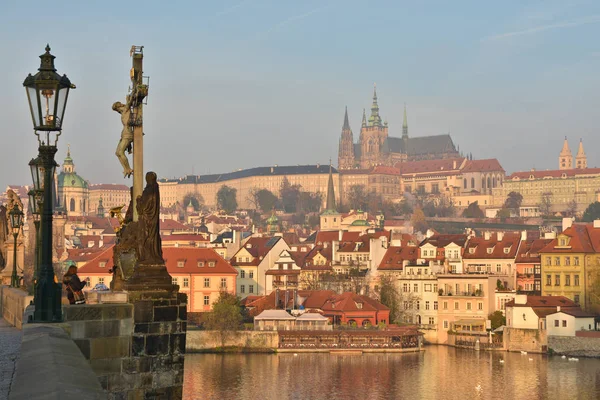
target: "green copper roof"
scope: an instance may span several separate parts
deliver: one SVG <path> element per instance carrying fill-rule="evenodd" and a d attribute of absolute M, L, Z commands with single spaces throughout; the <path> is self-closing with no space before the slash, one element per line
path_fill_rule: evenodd
<path fill-rule="evenodd" d="M 61 172 L 58 176 L 58 186 L 61 187 L 85 188 L 88 188 L 88 183 L 81 177 L 77 174 L 73 172 L 74 173 L 69 173 Z"/>
<path fill-rule="evenodd" d="M 358 219 L 360 220 L 356 220 L 350 225 L 353 226 L 368 226 L 368 224 L 366 220 L 364 220 Z"/>
<path fill-rule="evenodd" d="M 377 100 L 376 85 L 374 87 L 373 102 L 371 108 L 371 114 L 368 121 L 368 125 L 371 126 L 381 126 L 382 123 L 381 118 L 379 114 L 379 109 Z"/>
<path fill-rule="evenodd" d="M 266 221 L 268 225 L 276 225 L 278 223 L 278 219 L 276 215 L 273 212 L 272 214 Z"/>
<path fill-rule="evenodd" d="M 320 214 L 322 215 L 340 215 L 340 213 L 335 210 L 330 210 L 329 209 L 325 210 L 325 211 Z"/>
<path fill-rule="evenodd" d="M 67 155 L 66 156 L 64 160 L 63 165 L 73 165 L 73 159 L 71 158 L 70 149 L 70 145 L 68 145 Z"/>

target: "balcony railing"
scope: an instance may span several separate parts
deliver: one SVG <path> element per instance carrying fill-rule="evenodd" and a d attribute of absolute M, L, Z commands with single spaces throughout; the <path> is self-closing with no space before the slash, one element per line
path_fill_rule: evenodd
<path fill-rule="evenodd" d="M 462 297 L 485 297 L 485 294 L 483 290 L 478 290 L 474 292 L 465 292 L 467 291 L 459 292 L 453 292 L 453 291 L 438 293 L 441 296 L 446 296 L 451 297 L 449 296 Z"/>

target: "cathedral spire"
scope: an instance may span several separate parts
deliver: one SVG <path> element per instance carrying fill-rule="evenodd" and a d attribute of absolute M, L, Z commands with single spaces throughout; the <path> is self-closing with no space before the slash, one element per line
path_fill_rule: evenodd
<path fill-rule="evenodd" d="M 402 138 L 404 139 L 408 139 L 408 130 L 407 117 L 406 104 L 404 104 L 404 112 L 402 130 Z"/>
<path fill-rule="evenodd" d="M 329 175 L 328 182 L 328 186 L 326 204 L 326 210 L 332 211 L 336 211 L 336 206 L 335 195 L 333 179 L 332 174 L 332 169 L 331 160 L 330 162 Z"/>
<path fill-rule="evenodd" d="M 582 142 L 582 139 L 580 139 L 578 150 L 575 160 L 576 160 L 576 167 L 579 169 L 583 169 L 587 168 L 587 158 L 585 154 Z"/>
<path fill-rule="evenodd" d="M 347 107 L 346 105 L 345 112 L 343 128 L 341 129 L 346 130 L 351 130 L 348 117 Z"/>
<path fill-rule="evenodd" d="M 373 101 L 371 108 L 371 114 L 368 121 L 369 122 L 369 126 L 381 126 L 381 118 L 379 114 L 379 108 L 378 104 L 376 88 L 376 84 L 374 84 Z"/>
<path fill-rule="evenodd" d="M 562 170 L 572 169 L 573 167 L 573 159 L 572 154 L 569 148 L 569 147 L 566 135 L 565 137 L 562 149 L 559 156 L 559 169 Z"/>
<path fill-rule="evenodd" d="M 366 115 L 366 111 L 363 107 L 362 125 L 362 127 L 366 127 L 367 125 Z"/>

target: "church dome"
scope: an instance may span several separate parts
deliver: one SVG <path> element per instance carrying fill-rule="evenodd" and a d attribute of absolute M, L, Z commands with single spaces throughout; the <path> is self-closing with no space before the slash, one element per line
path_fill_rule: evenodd
<path fill-rule="evenodd" d="M 62 172 L 58 176 L 58 186 L 64 188 L 68 187 L 77 188 L 81 188 L 88 189 L 88 183 L 80 176 L 74 172 L 70 173 Z"/>
<path fill-rule="evenodd" d="M 367 226 L 369 225 L 367 221 L 365 220 L 359 219 L 352 222 L 351 226 Z"/>

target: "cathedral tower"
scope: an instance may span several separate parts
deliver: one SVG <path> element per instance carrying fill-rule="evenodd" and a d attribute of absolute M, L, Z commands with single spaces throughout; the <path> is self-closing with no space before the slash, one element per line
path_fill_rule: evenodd
<path fill-rule="evenodd" d="M 349 169 L 354 168 L 355 164 L 353 134 L 349 124 L 348 114 L 346 106 L 343 126 L 341 136 L 339 143 L 338 160 L 338 169 Z"/>
<path fill-rule="evenodd" d="M 379 109 L 376 88 L 374 85 L 373 102 L 371 108 L 371 113 L 365 125 L 365 119 L 363 116 L 363 125 L 361 129 L 360 141 L 361 155 L 360 167 L 365 169 L 373 166 L 386 164 L 384 146 L 386 142 L 388 134 L 388 125 L 383 123 L 379 113 Z"/>
<path fill-rule="evenodd" d="M 562 149 L 559 156 L 559 169 L 562 170 L 572 169 L 573 167 L 573 157 L 568 145 L 567 137 L 565 137 L 565 138 Z"/>
<path fill-rule="evenodd" d="M 407 140 L 408 138 L 408 131 L 407 116 L 406 105 L 405 103 L 404 108 L 403 124 L 402 129 L 402 138 L 403 140 Z"/>
<path fill-rule="evenodd" d="M 579 169 L 583 169 L 587 168 L 587 158 L 585 154 L 582 142 L 582 140 L 580 139 L 578 151 L 575 159 L 576 161 L 576 168 Z"/>

